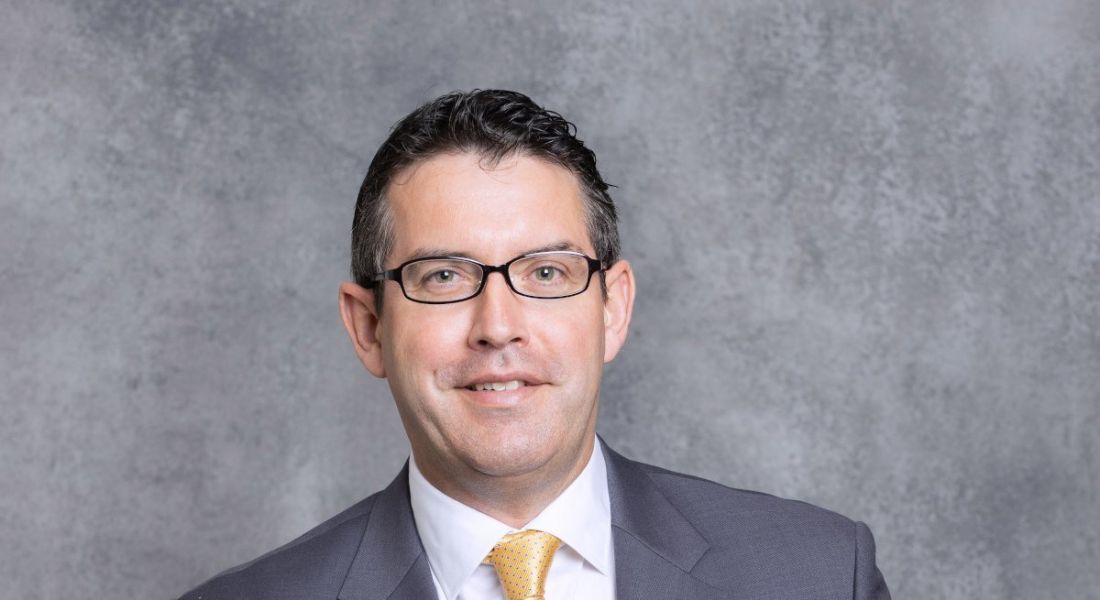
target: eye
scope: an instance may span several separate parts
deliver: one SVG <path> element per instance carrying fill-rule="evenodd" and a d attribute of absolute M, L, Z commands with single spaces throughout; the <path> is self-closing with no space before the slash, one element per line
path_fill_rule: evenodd
<path fill-rule="evenodd" d="M 473 275 L 453 266 L 439 266 L 426 271 L 417 278 L 417 287 L 432 290 L 442 290 L 455 288 L 457 286 L 465 286 L 470 285 Z"/>
<path fill-rule="evenodd" d="M 533 274 L 535 279 L 540 282 L 545 283 L 552 282 L 561 277 L 562 273 L 560 269 L 556 267 L 547 265 L 536 267 Z"/>
<path fill-rule="evenodd" d="M 443 284 L 450 283 L 455 279 L 457 275 L 455 271 L 446 269 L 442 269 L 435 271 L 428 274 L 425 279 L 430 283 L 441 283 Z"/>

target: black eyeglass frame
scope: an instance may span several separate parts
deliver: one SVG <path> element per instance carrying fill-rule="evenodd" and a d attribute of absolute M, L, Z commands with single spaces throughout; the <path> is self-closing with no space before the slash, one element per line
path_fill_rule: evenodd
<path fill-rule="evenodd" d="M 433 256 L 417 258 L 405 262 L 395 268 L 368 276 L 366 281 L 373 284 L 390 280 L 398 283 L 404 296 L 410 301 L 425 304 L 450 304 L 467 301 L 480 295 L 484 289 L 490 274 L 497 272 L 501 274 L 509 288 L 516 294 L 523 297 L 554 300 L 568 298 L 582 294 L 589 288 L 593 274 L 606 271 L 606 267 L 599 261 L 579 252 L 561 250 L 540 252 L 518 256 L 501 265 L 488 265 L 467 257 L 447 256 Z M 516 289 L 510 277 L 508 270 L 513 263 L 523 260 L 551 254 L 568 254 L 581 257 L 586 260 L 589 271 L 583 288 L 573 293 L 561 296 L 536 296 L 523 293 Z M 410 265 L 431 260 L 457 260 L 478 266 L 483 271 L 478 287 L 474 293 L 461 299 L 440 301 L 421 300 L 410 297 L 405 288 L 402 276 L 403 270 Z"/>

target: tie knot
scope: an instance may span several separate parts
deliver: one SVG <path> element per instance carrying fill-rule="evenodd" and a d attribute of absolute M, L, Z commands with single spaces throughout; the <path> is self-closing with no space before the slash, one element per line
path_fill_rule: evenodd
<path fill-rule="evenodd" d="M 506 600 L 519 600 L 540 599 L 544 597 L 545 580 L 554 554 L 562 542 L 550 533 L 536 530 L 526 530 L 505 535 L 493 548 L 483 562 L 493 565 L 501 582 Z"/>

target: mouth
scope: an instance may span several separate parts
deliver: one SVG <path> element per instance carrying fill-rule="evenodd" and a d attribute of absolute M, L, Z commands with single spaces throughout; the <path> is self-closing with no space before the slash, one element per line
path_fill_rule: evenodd
<path fill-rule="evenodd" d="M 456 387 L 473 406 L 480 410 L 489 410 L 493 415 L 504 409 L 509 414 L 524 407 L 535 406 L 539 392 L 547 382 L 533 373 L 513 371 L 502 373 L 483 372 L 472 376 Z"/>
<path fill-rule="evenodd" d="M 464 388 L 471 391 L 499 392 L 506 391 L 512 391 L 528 385 L 525 381 L 517 379 L 503 381 L 488 381 L 471 384 Z"/>

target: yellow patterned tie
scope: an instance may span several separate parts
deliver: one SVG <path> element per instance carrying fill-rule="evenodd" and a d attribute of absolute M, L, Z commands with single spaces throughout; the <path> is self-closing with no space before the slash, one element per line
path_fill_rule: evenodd
<path fill-rule="evenodd" d="M 501 582 L 506 600 L 543 600 L 545 580 L 555 552 L 562 542 L 550 533 L 536 530 L 526 530 L 505 535 L 494 547 L 484 559 L 484 563 L 493 565 Z"/>

